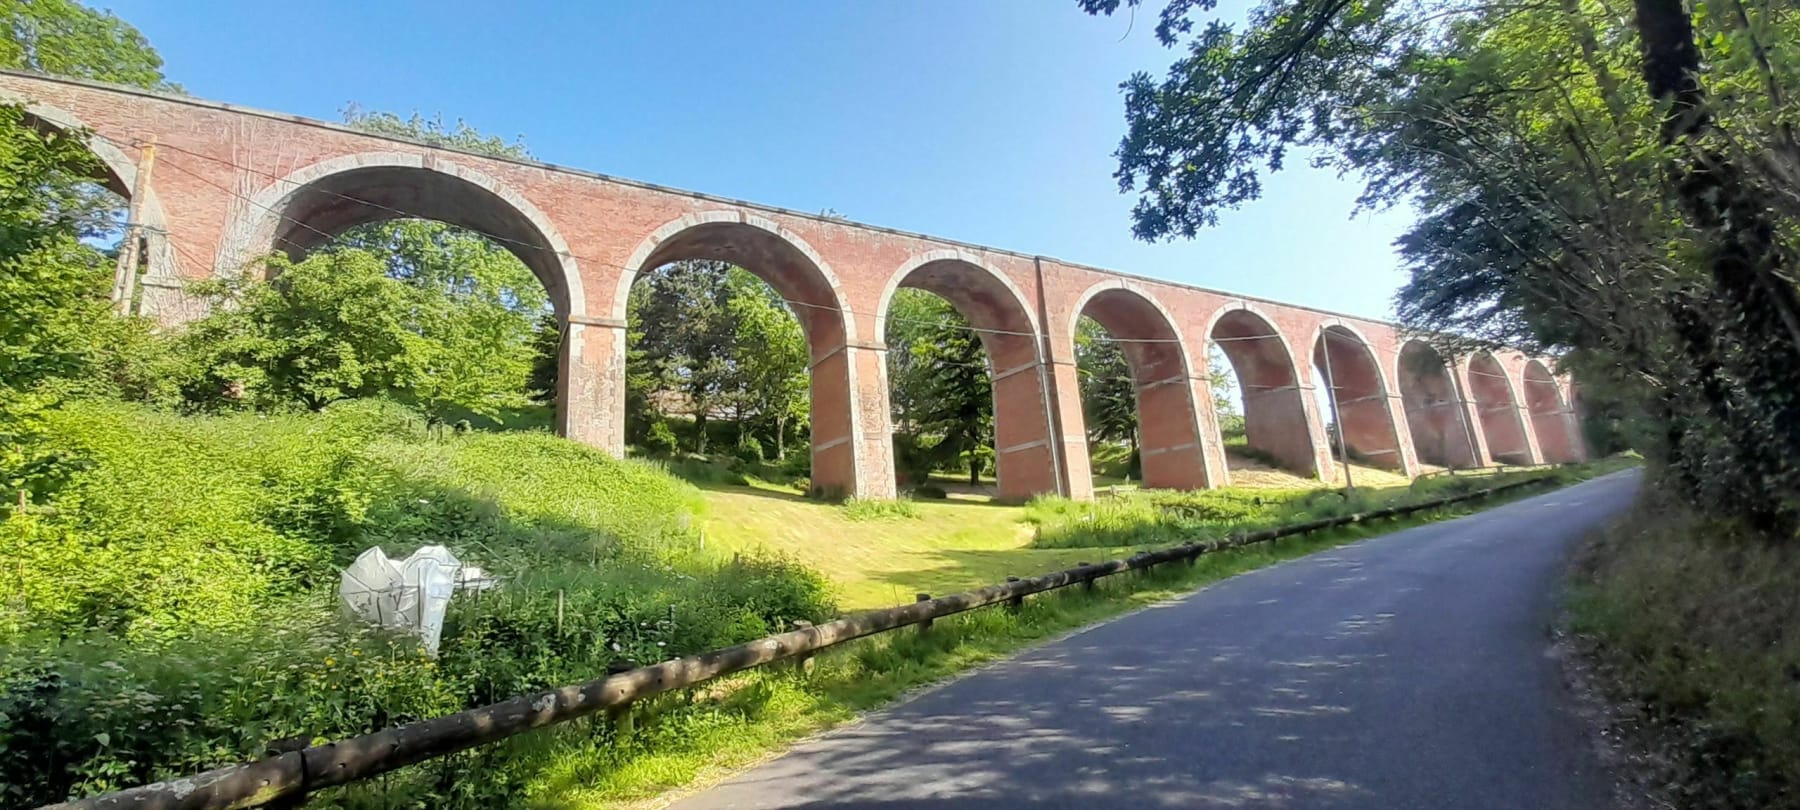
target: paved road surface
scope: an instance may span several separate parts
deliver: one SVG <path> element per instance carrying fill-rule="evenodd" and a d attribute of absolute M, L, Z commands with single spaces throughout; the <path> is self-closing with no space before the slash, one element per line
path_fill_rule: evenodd
<path fill-rule="evenodd" d="M 1558 578 L 1576 538 L 1628 506 L 1638 478 L 1630 471 L 1460 519 L 1406 530 L 1227 580 L 1177 601 L 1130 615 L 1018 656 L 805 744 L 787 755 L 674 805 L 679 810 L 794 807 L 903 808 L 1023 807 L 1423 808 L 1608 808 L 1609 779 L 1547 653 Z"/>

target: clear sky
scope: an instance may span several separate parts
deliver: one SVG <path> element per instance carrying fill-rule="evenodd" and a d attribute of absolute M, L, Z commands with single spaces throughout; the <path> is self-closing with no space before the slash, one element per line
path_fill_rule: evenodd
<path fill-rule="evenodd" d="M 460 117 L 484 132 L 523 138 L 537 158 L 577 168 L 810 212 L 831 208 L 854 220 L 1371 317 L 1388 317 L 1392 293 L 1403 280 L 1390 244 L 1412 218 L 1403 210 L 1350 218 L 1357 183 L 1297 165 L 1265 181 L 1266 195 L 1192 241 L 1147 244 L 1132 239 L 1128 214 L 1133 198 L 1117 191 L 1112 153 L 1124 128 L 1119 82 L 1139 68 L 1160 75 L 1175 55 L 1155 42 L 1150 15 L 1093 19 L 1068 0 L 906 0 L 621 2 L 329 0 L 283 3 L 233 0 L 100 0 L 143 31 L 167 61 L 166 73 L 194 96 L 335 121 L 349 102 L 374 110 Z M 1224 0 L 1222 12 L 1241 18 L 1244 0 Z"/>

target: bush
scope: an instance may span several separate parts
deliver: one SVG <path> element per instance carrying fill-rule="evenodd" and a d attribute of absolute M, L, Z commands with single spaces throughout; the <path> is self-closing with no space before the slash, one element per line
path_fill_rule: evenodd
<path fill-rule="evenodd" d="M 667 461 L 665 468 L 670 474 L 695 485 L 724 485 L 745 486 L 749 481 L 740 469 L 741 463 L 734 459 L 722 459 L 706 456 L 690 454 Z"/>
<path fill-rule="evenodd" d="M 1616 698 L 1644 708 L 1649 724 L 1672 742 L 1672 756 L 1658 756 L 1669 772 L 1657 776 L 1673 784 L 1688 806 L 1718 808 L 1800 808 L 1800 624 L 1800 557 L 1789 538 L 1760 537 L 1739 526 L 1709 521 L 1680 505 L 1684 500 L 1646 487 L 1642 507 L 1599 536 L 1579 567 L 1570 602 L 1571 627 L 1600 659 Z"/>
<path fill-rule="evenodd" d="M 905 500 L 873 499 L 854 497 L 846 501 L 841 507 L 846 518 L 853 521 L 865 521 L 919 518 L 918 508 L 912 502 Z"/>
<path fill-rule="evenodd" d="M 760 465 L 764 459 L 764 452 L 761 443 L 753 436 L 747 435 L 740 436 L 732 454 L 739 460 L 747 464 Z"/>
<path fill-rule="evenodd" d="M 592 449 L 541 433 L 469 433 L 426 439 L 421 417 L 380 401 L 347 403 L 316 414 L 183 418 L 116 403 L 76 402 L 46 413 L 39 439 L 65 458 L 71 474 L 29 508 L 0 521 L 0 675 L 0 776 L 8 806 L 35 804 L 189 773 L 258 756 L 271 740 L 344 736 L 592 677 L 617 660 L 644 663 L 740 642 L 834 613 L 823 579 L 788 561 L 760 556 L 720 562 L 699 549 L 694 519 L 703 506 L 698 491 L 649 463 L 614 460 Z M 438 661 L 421 659 L 416 642 L 337 618 L 337 568 L 370 544 L 399 556 L 424 543 L 440 543 L 505 579 L 500 590 L 452 600 Z M 428 768 L 407 771 L 433 805 L 501 805 L 534 766 L 528 758 L 503 767 L 465 767 L 446 796 Z M 527 756 L 501 745 L 481 757 Z"/>
<path fill-rule="evenodd" d="M 932 484 L 922 484 L 911 488 L 910 493 L 913 498 L 923 500 L 943 500 L 948 498 L 948 493 L 943 487 Z"/>
<path fill-rule="evenodd" d="M 667 456 L 672 455 L 678 450 L 678 441 L 677 436 L 665 420 L 658 419 L 651 422 L 640 442 L 640 448 L 647 454 L 657 456 Z"/>
<path fill-rule="evenodd" d="M 812 458 L 810 449 L 805 448 L 792 449 L 787 456 L 780 460 L 779 471 L 782 476 L 790 478 L 801 477 L 810 477 Z"/>

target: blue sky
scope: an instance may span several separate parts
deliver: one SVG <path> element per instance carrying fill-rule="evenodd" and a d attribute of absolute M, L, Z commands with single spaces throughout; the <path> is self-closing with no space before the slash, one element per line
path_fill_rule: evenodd
<path fill-rule="evenodd" d="M 1112 153 L 1124 127 L 1118 83 L 1136 69 L 1160 74 L 1175 55 L 1156 44 L 1150 18 L 1089 18 L 1070 0 L 839 0 L 835 2 L 428 2 L 325 0 L 283 4 L 216 0 L 121 0 L 103 4 L 140 28 L 166 59 L 168 76 L 196 96 L 333 121 L 350 101 L 372 110 L 437 113 L 507 138 L 520 133 L 537 158 L 572 167 L 806 211 L 832 208 L 856 220 L 1365 316 L 1387 317 L 1401 274 L 1390 244 L 1412 219 L 1404 209 L 1350 219 L 1357 184 L 1294 164 L 1266 181 L 1266 195 L 1191 241 L 1145 244 L 1130 237 L 1130 198 L 1117 190 Z M 1221 11 L 1234 19 L 1243 13 L 1242 0 L 1225 0 Z"/>

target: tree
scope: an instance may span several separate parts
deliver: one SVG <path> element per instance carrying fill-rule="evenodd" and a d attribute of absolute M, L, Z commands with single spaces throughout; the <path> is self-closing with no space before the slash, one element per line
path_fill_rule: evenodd
<path fill-rule="evenodd" d="M 772 423 L 777 459 L 786 456 L 786 435 L 791 424 L 807 416 L 809 386 L 807 345 L 798 321 L 772 288 L 745 270 L 734 268 L 727 275 L 728 296 L 727 309 L 736 334 L 731 353 L 741 391 L 735 409 L 741 423 L 746 416 L 756 416 Z"/>
<path fill-rule="evenodd" d="M 897 453 L 910 475 L 918 477 L 967 457 L 971 484 L 978 484 L 983 465 L 978 450 L 992 444 L 993 424 L 992 385 L 980 334 L 945 300 L 922 290 L 900 289 L 890 305 L 887 326 L 890 388 L 895 390 L 895 416 L 899 437 L 906 442 Z M 923 439 L 934 441 L 924 446 Z"/>
<path fill-rule="evenodd" d="M 110 12 L 92 9 L 72 0 L 0 0 L 0 67 L 162 90 L 180 90 L 164 78 L 161 58 L 139 31 Z"/>
<path fill-rule="evenodd" d="M 446 124 L 441 112 L 428 119 L 416 111 L 405 119 L 391 112 L 370 111 L 353 102 L 341 110 L 345 123 L 358 130 L 410 140 L 424 144 L 497 157 L 529 160 L 533 158 L 521 135 L 509 142 L 499 137 L 482 133 L 460 118 L 452 125 Z"/>
<path fill-rule="evenodd" d="M 1800 523 L 1800 472 L 1788 461 L 1800 452 L 1800 400 L 1791 395 L 1800 361 L 1800 315 L 1791 278 L 1800 172 L 1791 129 L 1794 108 L 1783 92 L 1800 76 L 1778 49 L 1800 35 L 1795 19 L 1728 0 L 1690 16 L 1676 0 L 1638 0 L 1635 24 L 1578 0 L 1531 6 L 1479 3 L 1447 9 L 1416 3 L 1357 4 L 1342 0 L 1271 0 L 1256 10 L 1244 30 L 1194 19 L 1210 2 L 1175 0 L 1164 6 L 1156 32 L 1163 42 L 1188 47 L 1161 82 L 1139 73 L 1125 83 L 1128 131 L 1119 148 L 1121 188 L 1142 192 L 1133 214 L 1135 233 L 1149 239 L 1191 235 L 1216 220 L 1217 210 L 1255 199 L 1263 172 L 1279 170 L 1292 148 L 1312 149 L 1316 162 L 1365 175 L 1364 205 L 1413 204 L 1422 216 L 1400 245 L 1413 278 L 1399 298 L 1401 318 L 1454 352 L 1505 341 L 1568 355 L 1566 366 L 1636 397 L 1643 417 L 1657 424 L 1657 454 L 1699 503 L 1783 533 Z M 1091 13 L 1112 13 L 1120 0 L 1081 0 Z"/>
<path fill-rule="evenodd" d="M 1090 441 L 1119 441 L 1128 443 L 1135 463 L 1139 449 L 1136 391 L 1131 369 L 1123 351 L 1099 323 L 1091 318 L 1083 317 L 1078 321 L 1075 348 L 1087 433 Z"/>
<path fill-rule="evenodd" d="M 81 374 L 92 364 L 94 325 L 110 318 L 108 295 L 110 271 L 101 254 L 79 242 L 79 205 L 82 177 L 96 165 L 80 134 L 43 130 L 27 125 L 23 110 L 13 106 L 0 106 L 0 480 L 10 494 L 44 475 L 56 460 L 32 450 L 40 412 L 54 405 L 57 398 L 41 390 L 48 381 Z"/>
<path fill-rule="evenodd" d="M 645 274 L 632 288 L 634 322 L 640 326 L 628 334 L 629 350 L 636 353 L 652 392 L 673 392 L 696 420 L 695 452 L 706 453 L 708 445 L 706 425 L 711 416 L 722 412 L 736 393 L 731 357 L 734 332 L 729 305 L 730 288 L 727 282 L 730 266 L 719 261 L 676 262 Z"/>
<path fill-rule="evenodd" d="M 362 251 L 325 251 L 295 264 L 279 257 L 269 259 L 271 276 L 267 281 L 251 275 L 196 285 L 195 292 L 209 298 L 210 314 L 190 325 L 182 340 L 200 361 L 201 374 L 190 386 L 189 399 L 216 407 L 240 403 L 261 409 L 283 409 L 297 405 L 315 411 L 339 400 L 382 395 L 404 389 L 417 368 L 429 367 L 430 359 L 409 357 L 410 352 L 423 350 L 418 317 L 421 296 L 387 274 L 379 258 Z"/>

